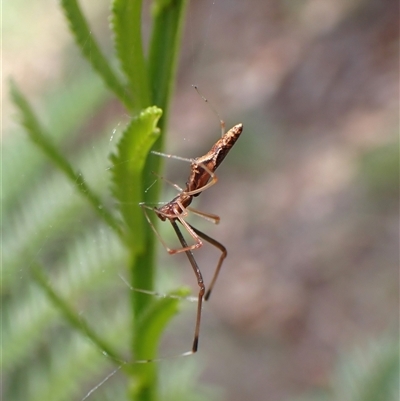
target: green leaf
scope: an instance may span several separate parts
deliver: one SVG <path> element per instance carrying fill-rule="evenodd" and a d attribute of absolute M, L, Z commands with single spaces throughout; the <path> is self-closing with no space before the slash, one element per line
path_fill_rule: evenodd
<path fill-rule="evenodd" d="M 130 85 L 131 91 L 134 95 L 134 110 L 137 111 L 151 105 L 146 63 L 143 52 L 141 30 L 142 1 L 134 0 L 114 0 L 112 8 L 112 26 L 114 33 L 115 49 L 123 70 L 127 77 Z"/>
<path fill-rule="evenodd" d="M 144 252 L 144 218 L 139 204 L 143 199 L 144 190 L 143 186 L 142 175 L 148 153 L 160 133 L 159 129 L 156 127 L 159 119 L 162 114 L 161 108 L 153 107 L 149 107 L 132 120 L 124 132 L 122 137 L 118 145 L 116 154 L 111 155 L 112 166 L 113 184 L 112 190 L 115 197 L 120 203 L 119 207 L 128 231 L 129 243 L 134 253 Z"/>
<path fill-rule="evenodd" d="M 101 51 L 83 14 L 76 0 L 61 0 L 61 5 L 77 44 L 84 56 L 99 74 L 107 85 L 128 109 L 132 109 L 131 95 L 126 90 L 115 74 L 107 60 Z"/>
<path fill-rule="evenodd" d="M 157 300 L 151 304 L 137 322 L 138 328 L 137 333 L 138 331 L 140 338 L 136 340 L 142 344 L 141 348 L 136 357 L 138 359 L 154 359 L 157 354 L 157 347 L 161 336 L 167 324 L 171 319 L 179 310 L 179 306 L 182 298 L 186 297 L 192 292 L 188 287 L 183 287 L 170 293 L 171 297 L 167 296 Z M 170 355 L 165 357 L 172 357 Z"/>
<path fill-rule="evenodd" d="M 86 183 L 81 173 L 75 171 L 67 160 L 62 154 L 54 145 L 47 134 L 41 126 L 31 107 L 14 82 L 11 82 L 11 96 L 16 106 L 18 107 L 22 117 L 22 124 L 26 129 L 30 138 L 65 175 L 75 186 L 78 190 L 90 203 L 98 215 L 111 227 L 119 234 L 121 234 L 119 226 L 114 218 L 104 207 L 98 195 L 93 192 Z"/>
<path fill-rule="evenodd" d="M 162 334 L 170 320 L 178 313 L 181 300 L 177 298 L 170 298 L 166 297 L 158 300 L 149 305 L 145 312 L 141 315 L 140 319 L 136 322 L 137 326 L 135 343 L 140 345 L 135 355 L 136 360 L 142 360 L 155 359 L 157 355 L 157 348 Z M 156 375 L 156 370 L 157 366 L 153 363 L 135 364 L 131 367 L 136 373 L 136 380 L 130 390 L 132 398 L 135 399 L 140 394 L 154 391 L 154 383 Z M 190 292 L 187 288 L 183 288 L 170 295 L 181 297 L 187 296 Z"/>

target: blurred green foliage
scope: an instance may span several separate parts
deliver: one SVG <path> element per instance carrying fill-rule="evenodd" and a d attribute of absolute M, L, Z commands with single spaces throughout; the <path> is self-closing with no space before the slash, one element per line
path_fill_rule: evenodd
<path fill-rule="evenodd" d="M 374 149 L 364 154 L 361 159 L 360 168 L 361 178 L 364 182 L 371 197 L 375 201 L 376 205 L 380 205 L 386 208 L 389 203 L 397 202 L 399 198 L 399 176 L 400 172 L 399 157 L 399 142 L 393 142 Z"/>
<path fill-rule="evenodd" d="M 125 372 L 109 379 L 106 386 L 93 397 L 97 400 L 170 400 L 204 399 L 192 379 L 184 375 L 193 362 L 182 360 L 179 369 L 162 372 L 170 377 L 160 387 L 158 379 L 158 363 L 135 363 L 138 358 L 156 358 L 159 339 L 171 318 L 178 312 L 179 300 L 171 298 L 158 299 L 132 291 L 117 277 L 121 268 L 134 288 L 153 290 L 155 271 L 155 237 L 145 221 L 138 202 L 158 200 L 160 188 L 158 184 L 147 194 L 148 170 L 160 173 L 161 163 L 157 158 L 147 160 L 151 148 L 162 149 L 167 126 L 169 103 L 174 87 L 176 64 L 187 0 L 153 1 L 153 32 L 147 61 L 142 44 L 142 2 L 135 0 L 113 0 L 112 5 L 111 32 L 120 69 L 116 69 L 103 53 L 77 1 L 63 0 L 61 6 L 78 47 L 93 69 L 90 73 L 77 74 L 58 91 L 57 95 L 45 101 L 49 124 L 46 128 L 16 82 L 11 82 L 11 95 L 23 127 L 31 143 L 18 132 L 6 139 L 3 163 L 3 243 L 2 302 L 3 357 L 2 362 L 4 398 L 10 400 L 61 400 L 82 399 L 99 385 L 108 372 Z M 115 96 L 131 117 L 115 149 L 110 142 L 110 126 L 96 128 L 93 137 L 80 138 L 82 128 L 111 101 L 111 94 Z M 79 151 L 71 151 L 78 144 Z"/>
<path fill-rule="evenodd" d="M 291 401 L 395 401 L 399 399 L 399 377 L 400 372 L 399 359 L 399 345 L 397 339 L 393 340 L 393 336 L 390 335 L 374 340 L 362 347 L 359 347 L 345 354 L 341 354 L 328 390 L 320 390 L 304 396 L 300 398 L 291 399 Z"/>

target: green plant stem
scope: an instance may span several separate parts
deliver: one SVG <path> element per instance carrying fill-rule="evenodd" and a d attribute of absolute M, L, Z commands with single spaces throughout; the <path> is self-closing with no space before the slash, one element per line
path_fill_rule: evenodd
<path fill-rule="evenodd" d="M 170 101 L 175 83 L 176 72 L 185 14 L 188 0 L 159 0 L 154 2 L 152 12 L 154 23 L 150 44 L 148 64 L 153 103 L 163 109 L 163 116 L 159 125 L 163 132 L 166 130 L 168 120 Z M 163 143 L 164 135 L 160 139 L 157 143 L 158 150 L 163 148 L 164 142 Z"/>
<path fill-rule="evenodd" d="M 168 112 L 176 75 L 176 68 L 181 39 L 183 21 L 188 0 L 159 0 L 153 5 L 154 25 L 149 54 L 149 73 L 152 90 L 152 102 L 164 111 L 158 125 L 161 131 L 161 135 L 157 140 L 153 148 L 157 150 L 163 150 L 168 121 Z M 133 277 L 133 288 L 153 289 L 153 274 L 149 272 L 142 266 L 154 266 L 155 244 L 156 239 L 150 227 L 146 224 L 147 229 L 146 236 L 146 251 L 138 259 L 137 276 Z M 144 188 L 150 187 L 153 177 L 147 173 L 153 171 L 160 175 L 162 166 L 162 158 L 153 156 L 147 159 L 143 177 Z M 145 202 L 149 204 L 156 203 L 159 199 L 161 191 L 161 184 L 158 180 L 149 192 L 143 192 Z M 146 296 L 137 293 L 137 298 L 134 302 L 135 314 L 140 315 L 146 304 Z M 149 217 L 153 219 L 153 224 L 157 226 L 158 220 L 154 214 Z"/>
<path fill-rule="evenodd" d="M 184 16 L 187 4 L 187 0 L 158 0 L 153 3 L 153 29 L 150 44 L 148 68 L 153 103 L 164 111 L 160 121 L 159 126 L 161 130 L 161 136 L 157 141 L 154 147 L 160 151 L 163 147 L 165 134 L 167 127 L 169 106 L 176 75 L 176 66 L 179 53 Z M 156 238 L 148 224 L 145 233 L 145 252 L 138 254 L 132 265 L 132 288 L 138 288 L 152 290 L 154 286 L 156 245 L 155 244 Z M 158 399 L 157 392 L 157 364 L 148 365 L 134 365 L 134 381 L 131 385 L 130 399 L 141 401 L 154 401 Z M 132 296 L 132 305 L 136 321 L 142 317 L 144 312 L 150 307 L 152 297 L 133 291 Z M 159 174 L 162 166 L 161 158 L 153 157 L 148 158 L 144 172 L 148 174 L 143 176 L 144 188 L 149 184 L 148 172 L 153 171 Z M 137 329 L 137 325 L 134 330 L 132 349 L 134 357 L 142 354 L 146 340 Z M 144 201 L 150 204 L 158 201 L 161 190 L 160 182 L 149 192 L 144 194 Z M 156 225 L 156 216 L 152 216 L 154 225 Z"/>

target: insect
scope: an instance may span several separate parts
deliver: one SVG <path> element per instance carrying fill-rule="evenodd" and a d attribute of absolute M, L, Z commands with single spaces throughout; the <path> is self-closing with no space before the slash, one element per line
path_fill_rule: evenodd
<path fill-rule="evenodd" d="M 196 276 L 199 288 L 195 329 L 192 349 L 183 355 L 194 354 L 198 349 L 201 315 L 203 299 L 208 300 L 217 278 L 223 262 L 227 255 L 227 249 L 220 243 L 194 227 L 185 220 L 189 211 L 206 219 L 217 225 L 220 220 L 219 216 L 203 212 L 190 207 L 192 200 L 217 182 L 216 170 L 222 162 L 241 134 L 244 126 L 239 123 L 225 133 L 224 122 L 220 119 L 222 136 L 205 155 L 194 159 L 189 159 L 157 152 L 151 153 L 161 156 L 190 162 L 190 174 L 184 190 L 175 184 L 171 183 L 180 193 L 169 202 L 158 208 L 141 203 L 147 220 L 158 238 L 169 254 L 174 254 L 185 252 Z M 191 250 L 200 248 L 203 244 L 202 239 L 220 250 L 221 254 L 211 282 L 206 292 L 203 276 Z M 160 220 L 170 222 L 182 246 L 180 249 L 170 249 L 155 228 L 147 214 L 146 209 L 154 211 Z M 194 244 L 188 245 L 177 223 L 178 221 L 194 240 Z"/>

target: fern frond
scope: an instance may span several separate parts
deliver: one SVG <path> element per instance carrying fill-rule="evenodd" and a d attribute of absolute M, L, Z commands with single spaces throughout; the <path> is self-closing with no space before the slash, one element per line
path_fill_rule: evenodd
<path fill-rule="evenodd" d="M 51 135 L 55 145 L 59 146 L 65 140 L 71 141 L 75 139 L 80 128 L 104 102 L 108 95 L 100 79 L 94 74 L 83 73 L 76 76 L 74 82 L 69 82 L 56 93 L 45 99 L 43 107 L 49 111 L 48 116 L 49 124 L 52 128 Z M 29 191 L 36 182 L 38 171 L 47 161 L 26 139 L 26 134 L 19 129 L 9 133 L 3 140 L 3 147 L 8 150 L 2 154 L 2 164 L 3 212 L 4 223 L 10 215 L 9 210 Z"/>
<path fill-rule="evenodd" d="M 25 272 L 29 264 L 38 254 L 42 248 L 50 239 L 67 230 L 88 213 L 89 209 L 85 207 L 84 199 L 77 193 L 58 171 L 42 182 L 40 187 L 36 188 L 18 201 L 18 207 L 12 217 L 8 218 L 9 224 L 5 225 L 5 234 L 3 240 L 3 291 L 6 291 L 14 280 L 21 268 Z M 95 192 L 104 191 L 109 173 L 106 169 L 107 165 L 105 157 L 109 150 L 109 142 L 107 139 L 100 142 L 98 141 L 95 148 L 90 147 L 83 150 L 75 162 L 85 174 Z"/>
<path fill-rule="evenodd" d="M 52 94 L 44 100 L 43 108 L 46 112 L 46 126 L 51 127 L 51 135 L 55 143 L 59 144 L 61 139 L 71 141 L 81 132 L 82 127 L 97 115 L 101 109 L 111 97 L 111 95 L 98 75 L 93 73 L 92 69 L 88 68 L 85 71 L 77 72 L 73 79 L 65 81 L 55 94 Z"/>
<path fill-rule="evenodd" d="M 48 322 L 56 317 L 56 312 L 54 307 L 50 305 L 48 300 L 40 290 L 31 286 L 29 289 L 25 289 L 25 293 L 23 297 L 17 293 L 9 302 L 9 307 L 4 309 L 2 323 L 3 339 L 2 368 L 4 373 L 9 372 L 17 366 L 21 365 L 28 357 L 30 353 L 35 348 L 43 333 L 43 328 L 47 326 Z"/>
<path fill-rule="evenodd" d="M 101 51 L 76 0 L 61 0 L 61 5 L 69 25 L 70 29 L 74 36 L 77 44 L 84 56 L 99 74 L 109 88 L 130 111 L 132 108 L 132 104 L 131 95 L 124 87 L 112 69 L 109 63 Z"/>
<path fill-rule="evenodd" d="M 125 265 L 127 256 L 126 250 L 115 235 L 100 226 L 97 230 L 92 230 L 83 236 L 76 239 L 67 250 L 65 255 L 53 269 L 59 273 L 52 276 L 52 284 L 67 301 L 73 302 L 91 291 L 99 291 L 103 288 L 111 288 L 120 283 L 115 273 L 119 267 Z M 3 325 L 3 342 L 6 346 L 3 351 L 2 368 L 6 371 L 13 366 L 21 363 L 38 344 L 41 340 L 41 335 L 46 329 L 60 320 L 60 314 L 41 290 L 34 285 L 24 295 L 20 294 L 13 299 L 10 306 L 5 313 Z"/>
<path fill-rule="evenodd" d="M 71 333 L 66 339 L 64 334 L 62 339 L 54 342 L 49 351 L 49 362 L 43 364 L 40 375 L 35 374 L 33 369 L 29 381 L 34 383 L 34 388 L 32 388 L 29 394 L 29 399 L 33 401 L 49 400 L 56 401 L 67 401 L 75 398 L 80 399 L 84 397 L 87 390 L 84 390 L 88 383 L 95 383 L 101 380 L 103 375 L 106 376 L 107 372 L 112 371 L 118 366 L 111 360 L 104 355 L 88 338 L 76 333 Z M 115 305 L 116 311 L 113 316 L 107 316 L 107 323 L 102 325 L 102 329 L 106 331 L 104 335 L 109 342 L 128 344 L 128 328 L 129 320 L 126 319 L 128 312 L 124 307 L 124 304 L 120 303 Z M 95 394 L 95 399 L 98 399 Z"/>
<path fill-rule="evenodd" d="M 87 199 L 94 209 L 103 220 L 119 234 L 122 235 L 118 224 L 109 211 L 103 206 L 99 196 L 89 187 L 81 173 L 75 171 L 67 159 L 63 155 L 54 145 L 49 136 L 41 126 L 31 107 L 21 92 L 20 92 L 15 83 L 11 83 L 11 94 L 14 102 L 19 108 L 22 118 L 22 123 L 26 129 L 30 138 L 46 155 L 63 173 L 75 186 L 76 189 Z"/>

